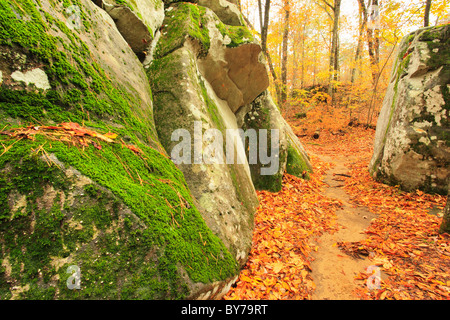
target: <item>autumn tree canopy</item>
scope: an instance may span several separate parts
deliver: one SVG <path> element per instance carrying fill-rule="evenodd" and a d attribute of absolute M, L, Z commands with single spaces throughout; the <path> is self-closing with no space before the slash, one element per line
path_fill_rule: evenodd
<path fill-rule="evenodd" d="M 435 0 L 431 1 L 417 0 L 410 1 L 402 0 L 383 1 L 371 0 L 241 0 L 240 4 L 242 11 L 254 28 L 256 33 L 260 35 L 272 75 L 272 90 L 281 106 L 303 105 L 305 101 L 305 92 L 314 87 L 323 87 L 322 91 L 332 103 L 343 103 L 364 121 L 373 122 L 374 118 L 387 86 L 396 48 L 402 37 L 411 31 L 426 25 L 434 25 L 442 23 L 448 13 L 448 0 Z M 336 94 L 343 87 L 351 88 L 343 102 L 342 95 Z"/>

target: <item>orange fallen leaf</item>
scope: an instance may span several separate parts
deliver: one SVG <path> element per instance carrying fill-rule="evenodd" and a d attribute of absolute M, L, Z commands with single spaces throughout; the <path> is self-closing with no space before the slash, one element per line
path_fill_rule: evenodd
<path fill-rule="evenodd" d="M 277 262 L 273 264 L 273 270 L 275 273 L 279 273 L 284 267 L 284 264 L 280 262 Z"/>

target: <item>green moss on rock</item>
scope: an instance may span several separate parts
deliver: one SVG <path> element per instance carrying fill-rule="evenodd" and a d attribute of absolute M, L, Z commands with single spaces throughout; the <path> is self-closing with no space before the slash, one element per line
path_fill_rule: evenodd
<path fill-rule="evenodd" d="M 371 174 L 378 180 L 391 185 L 397 185 L 406 190 L 412 190 L 419 189 L 429 193 L 439 193 L 446 194 L 447 186 L 445 175 L 448 165 L 448 83 L 450 79 L 449 56 L 450 27 L 448 25 L 420 29 L 403 38 L 392 74 L 391 84 L 381 112 L 387 116 L 381 118 L 376 130 L 384 130 L 375 143 L 376 149 L 369 168 Z M 389 166 L 394 162 L 399 169 Z M 405 175 L 405 170 L 412 170 Z M 413 179 L 412 174 L 418 175 Z M 387 142 L 389 148 L 384 147 Z M 415 167 L 418 172 L 413 172 Z"/>
<path fill-rule="evenodd" d="M 253 35 L 247 27 L 243 26 L 233 26 L 225 25 L 214 13 L 210 16 L 206 15 L 207 8 L 186 2 L 172 4 L 172 9 L 166 12 L 166 16 L 161 29 L 162 36 L 156 47 L 155 54 L 156 60 L 181 47 L 188 38 L 198 41 L 202 48 L 199 55 L 206 55 L 210 47 L 211 43 L 208 27 L 208 23 L 212 20 L 224 38 L 228 37 L 229 41 L 226 47 L 237 47 L 246 43 L 252 43 L 254 39 Z"/>
<path fill-rule="evenodd" d="M 216 25 L 223 37 L 227 37 L 231 40 L 227 45 L 227 47 L 237 47 L 243 44 L 253 42 L 254 40 L 253 34 L 251 32 L 247 27 L 243 26 L 234 26 L 226 25 L 219 21 Z"/>
<path fill-rule="evenodd" d="M 309 178 L 309 170 L 310 170 L 308 166 L 305 162 L 303 158 L 298 152 L 295 148 L 290 145 L 289 145 L 287 149 L 287 154 L 286 173 L 293 175 L 297 177 L 305 178 Z"/>
<path fill-rule="evenodd" d="M 209 32 L 207 26 L 208 21 L 205 17 L 206 8 L 189 3 L 181 3 L 173 5 L 174 9 L 166 13 L 166 16 L 161 30 L 162 36 L 156 47 L 155 54 L 155 59 L 158 59 L 183 46 L 186 39 L 188 37 L 199 41 L 205 53 L 209 51 L 210 43 Z"/>
<path fill-rule="evenodd" d="M 131 151 L 118 145 L 103 145 L 101 151 L 91 147 L 82 151 L 75 147 L 54 141 L 45 149 L 48 154 L 54 154 L 58 160 L 75 168 L 96 182 L 85 187 L 85 195 L 78 198 L 80 205 L 71 206 L 61 203 L 60 199 L 69 197 L 73 183 L 54 165 L 50 166 L 31 151 L 45 144 L 46 140 L 38 137 L 35 142 L 19 141 L 0 160 L 1 198 L 10 198 L 13 194 L 26 195 L 27 207 L 11 216 L 11 208 L 3 206 L 1 211 L 0 238 L 3 247 L 2 259 L 7 257 L 14 270 L 7 278 L 13 279 L 16 284 L 30 285 L 34 293 L 27 290 L 20 298 L 45 298 L 41 288 L 50 289 L 55 286 L 60 289 L 58 299 L 85 298 L 137 298 L 142 299 L 181 298 L 188 294 L 186 285 L 180 275 L 182 269 L 193 281 L 207 283 L 226 278 L 236 273 L 236 263 L 218 238 L 212 235 L 194 205 L 182 175 L 169 160 L 150 148 L 144 148 L 145 158 L 139 157 Z M 79 265 L 83 272 L 83 290 L 67 290 L 64 276 L 55 284 L 40 280 L 40 273 L 44 273 L 48 279 L 54 278 L 57 271 L 50 267 L 51 259 L 63 259 L 70 255 L 73 259 L 69 265 L 64 265 L 62 273 L 71 264 Z M 43 196 L 45 186 L 51 186 L 60 193 L 50 210 L 40 209 L 38 199 Z M 122 219 L 129 220 L 133 218 L 139 228 L 111 228 L 120 221 L 117 208 L 124 205 L 132 211 Z M 148 255 L 149 250 L 156 252 L 144 266 L 139 265 Z M 84 225 L 82 230 L 73 227 L 73 219 Z M 95 239 L 94 235 L 99 232 L 103 233 L 104 238 Z M 2 143 L 7 147 L 14 142 L 3 139 Z M 21 265 L 25 266 L 27 273 L 21 272 Z M 92 248 L 94 239 L 99 242 Z"/>
<path fill-rule="evenodd" d="M 259 140 L 259 134 L 261 134 L 261 130 L 267 130 L 267 151 L 271 150 L 271 129 L 273 129 L 272 124 L 275 119 L 271 119 L 270 101 L 268 99 L 266 91 L 251 103 L 251 111 L 246 114 L 244 118 L 244 122 L 242 127 L 243 131 L 251 129 L 256 130 L 258 142 Z M 283 170 L 278 169 L 276 173 L 269 175 L 264 175 L 260 173 L 264 165 L 259 162 L 255 164 L 249 164 L 252 180 L 256 190 L 266 190 L 272 192 L 277 192 L 281 190 L 282 184 Z M 281 166 L 287 155 L 285 150 L 279 149 L 278 159 Z M 258 114 L 257 118 L 251 115 L 256 112 Z"/>
<path fill-rule="evenodd" d="M 155 146 L 158 139 L 151 123 L 151 109 L 143 110 L 139 107 L 129 108 L 133 105 L 137 106 L 138 102 L 134 96 L 122 88 L 115 86 L 97 62 L 92 60 L 88 47 L 79 37 L 76 32 L 72 32 L 62 23 L 55 24 L 57 20 L 48 18 L 44 19 L 32 1 L 23 1 L 20 8 L 7 3 L 0 4 L 0 13 L 5 22 L 0 30 L 0 44 L 8 48 L 8 52 L 23 52 L 32 59 L 36 65 L 42 64 L 51 85 L 52 89 L 46 92 L 25 90 L 16 91 L 4 87 L 0 87 L 0 109 L 13 118 L 20 117 L 26 120 L 37 119 L 55 123 L 65 121 L 77 122 L 107 129 L 108 125 L 106 119 L 113 118 L 115 122 L 123 125 L 114 127 L 123 134 L 136 137 L 136 132 L 139 132 L 139 137 L 145 137 L 144 142 Z M 46 30 L 52 26 L 56 26 L 69 37 L 70 56 L 64 51 L 60 51 L 61 47 L 67 46 L 67 42 L 57 37 L 51 36 Z M 19 11 L 23 16 L 15 16 Z M 32 19 L 33 23 L 28 23 L 27 19 Z M 28 10 L 24 14 L 23 9 Z"/>

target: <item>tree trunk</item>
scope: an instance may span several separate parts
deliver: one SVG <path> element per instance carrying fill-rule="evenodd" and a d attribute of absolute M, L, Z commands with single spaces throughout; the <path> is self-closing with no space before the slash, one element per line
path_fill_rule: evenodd
<path fill-rule="evenodd" d="M 431 0 L 426 0 L 426 3 L 424 17 L 424 27 L 428 27 L 429 25 L 430 14 L 431 4 Z"/>
<path fill-rule="evenodd" d="M 289 0 L 284 0 L 285 17 L 284 21 L 283 40 L 282 54 L 281 69 L 281 103 L 284 104 L 287 99 L 287 56 L 289 36 L 289 17 L 290 15 Z"/>
<path fill-rule="evenodd" d="M 333 12 L 333 21 L 332 42 L 330 54 L 330 61 L 329 65 L 330 69 L 329 84 L 328 93 L 331 98 L 332 104 L 333 106 L 335 101 L 334 96 L 335 91 L 334 88 L 334 83 L 337 79 L 338 74 L 339 70 L 338 71 L 339 48 L 339 22 L 340 12 L 341 0 L 335 0 L 332 8 Z"/>
<path fill-rule="evenodd" d="M 299 48 L 299 37 L 300 37 L 299 33 L 297 33 L 292 42 L 292 48 L 293 54 L 292 59 L 293 63 L 292 72 L 292 80 L 291 87 L 289 95 L 293 98 L 295 90 L 299 86 L 297 85 L 298 81 L 297 81 L 299 65 L 300 59 L 303 67 L 303 56 L 301 56 L 299 60 L 298 54 Z M 300 89 L 302 86 L 302 75 L 300 75 Z"/>
<path fill-rule="evenodd" d="M 374 84 L 375 84 L 377 77 L 377 64 L 376 59 L 374 42 L 373 37 L 373 31 L 369 29 L 367 29 L 367 40 L 369 57 L 371 66 L 372 82 Z"/>
<path fill-rule="evenodd" d="M 279 87 L 278 78 L 274 69 L 272 60 L 270 55 L 267 49 L 267 41 L 268 29 L 270 13 L 270 7 L 271 3 L 270 0 L 265 0 L 264 11 L 262 9 L 262 5 L 261 0 L 258 0 L 258 4 L 260 17 L 261 37 L 261 45 L 262 51 L 266 58 L 269 66 L 270 71 L 272 75 L 276 91 L 276 99 L 279 103 L 281 99 L 281 92 Z"/>
<path fill-rule="evenodd" d="M 380 56 L 375 53 L 379 50 L 376 49 L 376 44 L 374 38 L 374 31 L 366 27 L 366 33 L 368 49 L 369 58 L 371 67 L 372 79 L 372 80 L 374 87 L 377 80 L 378 74 L 378 65 L 377 56 Z M 363 0 L 358 0 L 360 8 L 361 8 L 363 14 L 363 18 L 366 22 L 367 24 L 368 18 L 368 9 L 365 4 Z"/>
<path fill-rule="evenodd" d="M 335 55 L 334 62 L 334 75 L 333 79 L 335 82 L 339 81 L 340 77 L 340 67 L 339 63 L 340 41 L 339 34 L 338 32 L 337 37 L 334 55 Z M 336 89 L 335 90 L 336 92 Z"/>
<path fill-rule="evenodd" d="M 374 35 L 374 44 L 375 56 L 377 75 L 379 71 L 380 55 L 380 31 L 377 29 L 375 29 L 373 33 Z M 372 0 L 372 4 L 374 5 L 378 5 L 378 0 Z"/>
<path fill-rule="evenodd" d="M 266 58 L 268 61 L 270 71 L 272 75 L 275 87 L 276 92 L 277 102 L 280 103 L 281 99 L 281 91 L 279 83 L 278 78 L 274 69 L 272 60 L 270 55 L 266 50 L 265 54 Z"/>
<path fill-rule="evenodd" d="M 355 54 L 355 60 L 354 58 L 355 64 L 352 68 L 351 75 L 351 82 L 353 85 L 356 79 L 358 62 L 360 59 L 362 50 L 363 40 L 364 30 L 367 24 L 367 16 L 364 16 L 362 7 L 359 4 L 359 15 L 360 13 L 359 22 L 359 34 L 357 46 Z"/>
<path fill-rule="evenodd" d="M 446 208 L 445 206 L 444 213 L 442 222 L 439 232 L 442 233 L 449 233 L 450 235 L 450 200 L 449 202 L 450 196 L 450 187 L 449 189 L 447 199 Z"/>
<path fill-rule="evenodd" d="M 301 67 L 301 88 L 303 89 L 304 85 L 305 87 L 304 81 L 305 83 L 305 43 L 306 31 L 306 27 L 307 21 L 305 17 L 305 21 L 303 26 L 302 35 L 302 43 L 301 60 L 302 58 Z"/>
<path fill-rule="evenodd" d="M 264 8 L 263 22 L 262 20 L 261 25 L 261 46 L 263 50 L 263 52 L 267 52 L 267 40 L 268 28 L 269 20 L 270 4 L 270 0 L 266 0 Z"/>
<path fill-rule="evenodd" d="M 258 0 L 258 6 L 259 20 L 260 24 L 261 38 L 262 38 L 262 32 L 264 21 L 263 19 L 262 6 L 261 0 Z M 262 41 L 262 39 L 260 40 Z"/>
<path fill-rule="evenodd" d="M 317 64 L 317 46 L 314 46 L 313 64 L 313 86 L 317 85 L 316 84 L 316 80 Z"/>

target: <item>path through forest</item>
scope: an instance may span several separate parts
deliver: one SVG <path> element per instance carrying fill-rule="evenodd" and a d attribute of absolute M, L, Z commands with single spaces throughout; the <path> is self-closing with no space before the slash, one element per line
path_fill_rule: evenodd
<path fill-rule="evenodd" d="M 354 277 L 371 265 L 369 259 L 356 258 L 343 254 L 336 244 L 339 242 L 354 242 L 359 241 L 365 238 L 364 231 L 369 225 L 371 220 L 376 217 L 365 206 L 354 206 L 349 203 L 349 196 L 342 187 L 344 186 L 344 177 L 349 175 L 349 170 L 347 163 L 355 159 L 355 157 L 346 157 L 342 155 L 331 156 L 323 155 L 317 155 L 320 159 L 333 165 L 326 173 L 324 181 L 328 187 L 325 189 L 325 196 L 338 200 L 343 204 L 343 208 L 336 211 L 337 221 L 341 228 L 336 232 L 332 234 L 328 233 L 323 234 L 317 241 L 318 249 L 311 256 L 315 259 L 311 264 L 312 272 L 311 274 L 316 286 L 312 299 L 319 300 L 347 300 L 358 299 L 353 293 L 356 288 Z"/>
<path fill-rule="evenodd" d="M 361 128 L 349 128 L 344 131 L 332 129 L 321 132 L 319 140 L 312 138 L 312 134 L 304 135 L 303 129 L 298 129 L 298 136 L 306 136 L 301 140 L 310 155 L 314 171 L 308 181 L 285 174 L 282 190 L 276 193 L 257 191 L 260 204 L 255 215 L 255 227 L 252 248 L 246 265 L 241 272 L 238 280 L 224 299 L 336 300 L 369 299 L 379 300 L 388 299 L 450 299 L 450 235 L 437 233 L 443 217 L 434 212 L 442 212 L 446 202 L 446 197 L 426 194 L 420 191 L 404 192 L 395 187 L 376 182 L 370 176 L 367 168 L 372 152 L 374 131 Z M 381 278 L 375 288 L 367 285 L 374 275 Z"/>

